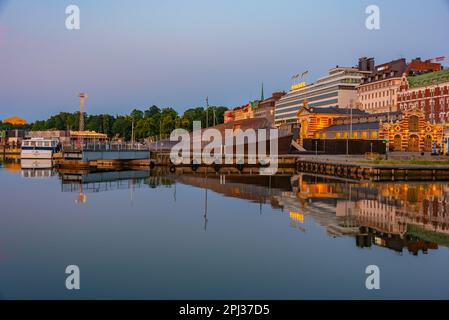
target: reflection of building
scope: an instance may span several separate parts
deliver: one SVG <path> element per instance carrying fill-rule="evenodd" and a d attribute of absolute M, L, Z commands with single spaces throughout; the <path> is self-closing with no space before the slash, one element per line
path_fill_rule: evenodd
<path fill-rule="evenodd" d="M 405 248 L 411 253 L 416 254 L 420 251 L 427 252 L 428 249 L 437 249 L 439 245 L 449 246 L 449 200 L 445 199 L 449 196 L 449 186 L 441 184 L 397 183 L 377 184 L 361 183 L 354 185 L 338 182 L 306 175 L 299 175 L 297 193 L 284 193 L 279 200 L 279 204 L 289 211 L 299 212 L 311 217 L 318 223 L 327 229 L 328 233 L 334 236 L 339 235 L 356 235 L 357 245 L 361 247 L 369 247 L 373 245 L 385 247 L 400 252 Z"/>
<path fill-rule="evenodd" d="M 287 123 L 297 123 L 297 115 L 301 108 L 305 106 L 304 102 L 308 101 L 308 107 L 313 108 L 327 108 L 332 107 L 349 108 L 352 103 L 356 103 L 357 99 L 357 87 L 360 83 L 362 78 L 369 73 L 367 65 L 356 68 L 346 67 L 336 67 L 330 70 L 328 75 L 319 79 L 315 83 L 308 85 L 296 85 L 292 87 L 290 91 L 277 102 L 275 108 L 275 124 L 280 125 Z"/>

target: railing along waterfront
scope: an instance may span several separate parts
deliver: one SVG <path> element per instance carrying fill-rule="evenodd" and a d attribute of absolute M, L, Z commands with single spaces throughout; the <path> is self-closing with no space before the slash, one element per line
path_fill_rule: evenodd
<path fill-rule="evenodd" d="M 76 150 L 83 151 L 83 150 L 90 151 L 149 151 L 149 146 L 145 144 L 139 143 L 113 143 L 115 142 L 107 143 L 102 142 L 98 143 L 85 142 L 80 144 L 81 143 L 62 144 L 62 151 L 72 151 Z"/>

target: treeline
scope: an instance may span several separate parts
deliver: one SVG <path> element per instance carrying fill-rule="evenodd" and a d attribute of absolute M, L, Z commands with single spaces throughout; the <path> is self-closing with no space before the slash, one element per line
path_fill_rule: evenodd
<path fill-rule="evenodd" d="M 201 121 L 203 127 L 223 123 L 224 119 L 224 112 L 229 109 L 225 107 L 209 107 L 207 113 L 203 107 L 192 108 L 187 110 L 180 116 L 173 108 L 160 108 L 154 105 L 144 111 L 137 109 L 133 110 L 129 115 L 118 115 L 114 116 L 106 114 L 96 115 L 85 115 L 84 120 L 85 124 L 84 129 L 106 134 L 111 138 L 131 140 L 132 128 L 134 122 L 134 132 L 136 140 L 142 140 L 148 137 L 170 134 L 174 129 L 179 128 L 185 129 L 191 132 L 193 125 L 193 121 Z M 71 113 L 62 112 L 45 120 L 33 122 L 30 127 L 32 131 L 45 130 L 79 130 L 79 112 Z M 206 117 L 209 121 L 206 125 Z"/>
<path fill-rule="evenodd" d="M 19 129 L 20 130 L 28 130 L 32 127 L 29 125 L 13 125 L 9 123 L 5 123 L 1 121 L 0 122 L 0 131 L 7 130 Z"/>

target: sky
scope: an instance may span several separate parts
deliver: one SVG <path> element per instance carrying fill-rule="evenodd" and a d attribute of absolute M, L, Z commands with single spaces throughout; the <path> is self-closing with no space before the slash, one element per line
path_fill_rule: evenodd
<path fill-rule="evenodd" d="M 409 59 L 417 57 L 432 58 L 449 54 L 449 0 L 424 1 L 420 0 L 347 0 L 343 1 L 325 0 L 229 0 L 225 1 L 205 0 L 44 0 L 0 0 L 0 119 L 16 115 L 31 121 L 45 118 L 60 111 L 73 112 L 78 110 L 78 92 L 88 92 L 86 111 L 90 114 L 126 114 L 135 108 L 144 109 L 154 104 L 163 107 L 172 107 L 181 112 L 190 107 L 203 106 L 207 95 L 211 105 L 237 106 L 259 97 L 263 82 L 266 96 L 275 91 L 289 90 L 291 76 L 309 70 L 306 81 L 311 82 L 324 75 L 334 66 L 354 66 L 361 56 L 375 57 L 378 64 L 402 57 Z M 73 4 L 80 7 L 80 30 L 68 30 L 65 25 L 66 7 Z M 380 8 L 380 30 L 369 30 L 365 27 L 366 7 L 373 4 Z"/>

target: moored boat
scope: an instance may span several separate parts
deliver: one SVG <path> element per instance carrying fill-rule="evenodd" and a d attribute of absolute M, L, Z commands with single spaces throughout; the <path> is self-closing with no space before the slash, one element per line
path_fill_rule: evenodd
<path fill-rule="evenodd" d="M 21 159 L 52 159 L 54 153 L 58 151 L 59 147 L 59 140 L 55 139 L 33 138 L 31 139 L 27 139 L 22 142 L 21 151 Z"/>

